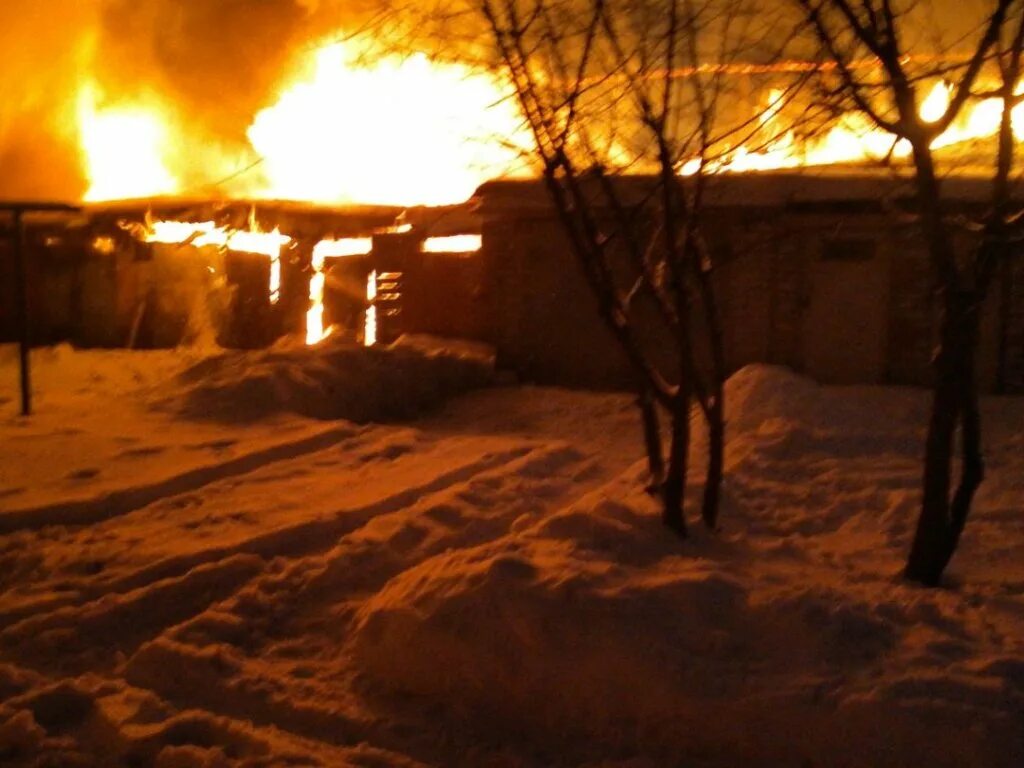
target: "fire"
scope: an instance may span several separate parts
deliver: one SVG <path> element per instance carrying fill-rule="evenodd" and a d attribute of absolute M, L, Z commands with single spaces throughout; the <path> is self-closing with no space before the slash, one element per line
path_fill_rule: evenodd
<path fill-rule="evenodd" d="M 171 194 L 180 192 L 177 180 L 165 164 L 164 159 L 168 139 L 166 117 L 157 106 L 150 104 L 100 106 L 100 95 L 95 84 L 88 82 L 79 90 L 77 111 L 80 143 L 89 185 L 84 200 L 91 201 Z"/>
<path fill-rule="evenodd" d="M 247 146 L 225 148 L 201 133 L 176 107 L 157 93 L 109 102 L 90 79 L 79 90 L 77 117 L 79 141 L 89 188 L 84 198 L 93 201 L 204 193 L 247 198 L 287 199 L 336 204 L 434 205 L 463 202 L 482 182 L 521 171 L 530 142 L 508 85 L 494 74 L 478 72 L 465 65 L 435 61 L 420 53 L 405 57 L 385 52 L 381 44 L 365 36 L 302 51 L 296 64 L 296 75 L 280 90 L 276 101 L 254 115 L 247 133 Z"/>
<path fill-rule="evenodd" d="M 306 344 L 311 346 L 319 343 L 329 336 L 332 329 L 324 327 L 324 300 L 326 281 L 324 270 L 326 256 L 323 251 L 318 245 L 314 250 L 312 258 L 312 266 L 314 273 L 310 281 L 309 295 L 311 307 L 307 312 L 306 333 Z"/>
<path fill-rule="evenodd" d="M 263 170 L 268 180 L 267 195 L 335 203 L 441 204 L 465 201 L 483 181 L 509 173 L 519 162 L 519 152 L 507 144 L 518 137 L 527 146 L 521 123 L 508 91 L 494 76 L 481 74 L 459 64 L 433 62 L 421 53 L 406 57 L 380 54 L 366 38 L 331 44 L 318 51 L 303 76 L 283 92 L 277 103 L 258 114 L 248 134 L 253 147 L 264 160 Z"/>
<path fill-rule="evenodd" d="M 482 249 L 482 235 L 456 235 L 451 236 L 426 238 L 422 245 L 422 251 L 426 253 L 474 253 Z"/>
<path fill-rule="evenodd" d="M 846 115 L 821 137 L 800 142 L 791 130 L 782 130 L 780 114 L 783 97 L 782 91 L 772 90 L 759 120 L 762 133 L 769 138 L 764 146 L 752 151 L 742 146 L 725 152 L 721 157 L 709 160 L 703 169 L 707 172 L 746 172 L 870 162 L 890 156 L 899 159 L 908 158 L 911 146 L 904 140 L 895 140 L 892 135 L 872 125 L 860 112 Z M 997 134 L 1004 104 L 997 97 L 978 101 L 965 108 L 964 115 L 931 143 L 934 150 L 992 137 Z M 918 106 L 920 116 L 929 123 L 941 119 L 950 102 L 951 94 L 949 85 L 941 81 L 933 86 Z M 1011 117 L 1014 134 L 1018 141 L 1024 141 L 1024 103 L 1011 110 Z M 683 164 L 680 172 L 684 175 L 692 175 L 701 169 L 701 159 L 695 158 Z M 1024 92 L 1023 82 L 1017 89 L 1018 93 Z"/>
<path fill-rule="evenodd" d="M 251 116 L 245 136 L 223 146 L 206 134 L 165 95 L 151 90 L 114 100 L 87 74 L 78 91 L 77 115 L 79 143 L 89 187 L 84 198 L 93 201 L 169 195 L 201 194 L 250 199 L 285 199 L 334 204 L 432 205 L 463 202 L 486 180 L 528 173 L 532 142 L 508 79 L 455 62 L 435 60 L 422 53 L 399 55 L 365 34 L 303 49 L 271 102 Z M 820 136 L 803 139 L 785 126 L 785 93 L 773 89 L 757 118 L 758 135 L 744 146 L 733 146 L 703 163 L 707 172 L 743 172 L 871 162 L 885 157 L 908 158 L 910 148 L 871 124 L 865 116 L 852 111 Z M 1000 121 L 1002 101 L 992 98 L 974 101 L 934 144 L 936 150 L 994 136 Z M 950 102 L 950 87 L 940 80 L 924 92 L 918 110 L 927 122 L 939 119 Z M 1012 111 L 1015 138 L 1024 142 L 1024 103 Z M 681 165 L 682 174 L 693 174 L 703 161 L 692 159 Z M 792 62 L 779 71 L 805 71 L 814 64 Z"/>
<path fill-rule="evenodd" d="M 373 243 L 372 238 L 368 237 L 346 238 L 336 240 L 329 239 L 320 241 L 314 248 L 314 260 L 319 256 L 321 260 L 330 257 L 342 257 L 366 255 L 372 251 Z"/>
<path fill-rule="evenodd" d="M 359 238 L 327 239 L 319 242 L 313 249 L 311 265 L 314 273 L 311 279 L 309 293 L 310 307 L 307 313 L 306 334 L 306 343 L 311 346 L 319 343 L 329 337 L 333 330 L 330 326 L 325 328 L 324 317 L 325 308 L 324 303 L 326 280 L 325 267 L 327 258 L 333 258 L 366 255 L 372 251 L 372 237 Z"/>
<path fill-rule="evenodd" d="M 944 114 L 949 105 L 951 97 L 949 86 L 945 82 L 939 81 L 932 89 L 927 96 L 918 107 L 918 111 L 921 118 L 928 122 L 933 123 L 938 121 Z"/>
<path fill-rule="evenodd" d="M 366 347 L 374 346 L 377 342 L 377 309 L 376 305 L 377 293 L 377 271 L 372 271 L 368 277 L 367 290 L 367 308 L 365 318 L 364 339 L 364 343 Z"/>
<path fill-rule="evenodd" d="M 251 212 L 248 231 L 218 226 L 214 221 L 186 222 L 170 220 L 147 221 L 142 225 L 124 225 L 144 242 L 189 245 L 196 247 L 211 246 L 231 251 L 266 256 L 270 261 L 270 275 L 268 293 L 271 303 L 276 304 L 280 299 L 281 277 L 281 254 L 284 247 L 292 243 L 293 239 L 276 228 L 271 232 L 260 231 L 254 208 Z"/>
<path fill-rule="evenodd" d="M 218 227 L 213 221 L 197 222 L 161 221 L 147 221 L 142 232 L 142 239 L 146 242 L 168 244 L 189 244 L 199 247 L 210 245 L 223 248 L 227 247 L 230 234 L 226 228 Z"/>
<path fill-rule="evenodd" d="M 281 284 L 281 257 L 283 249 L 294 242 L 293 238 L 276 228 L 271 232 L 264 232 L 260 229 L 254 209 L 250 214 L 248 229 L 240 230 L 217 225 L 214 221 L 193 222 L 173 220 L 147 220 L 141 224 L 122 224 L 122 227 L 144 242 L 183 245 L 199 248 L 209 246 L 230 251 L 261 255 L 270 259 L 271 271 L 267 294 L 272 304 L 279 303 Z M 372 252 L 373 240 L 370 236 L 321 240 L 313 248 L 311 262 L 313 274 L 310 280 L 309 293 L 310 306 L 306 314 L 306 345 L 313 346 L 327 339 L 333 333 L 333 327 L 327 327 L 324 318 L 325 313 L 326 265 L 328 258 L 364 256 Z M 368 308 L 365 315 L 364 338 L 366 346 L 373 346 L 377 340 L 377 316 L 374 302 L 377 297 L 377 277 L 375 271 L 368 277 L 367 294 Z M 115 248 L 112 238 L 102 238 L 110 241 L 109 248 Z"/>

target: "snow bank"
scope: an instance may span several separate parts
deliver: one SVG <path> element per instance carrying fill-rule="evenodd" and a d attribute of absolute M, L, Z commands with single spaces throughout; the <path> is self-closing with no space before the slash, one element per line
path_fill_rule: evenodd
<path fill-rule="evenodd" d="M 915 513 L 917 433 L 911 422 L 922 412 L 922 392 L 823 388 L 784 370 L 759 365 L 739 372 L 728 385 L 730 473 L 727 488 L 726 533 L 715 539 L 698 531 L 682 546 L 663 533 L 652 501 L 639 492 L 640 468 L 575 505 L 540 520 L 525 520 L 491 542 L 448 549 L 399 573 L 360 607 L 352 648 L 370 695 L 426 698 L 453 727 L 499 743 L 521 738 L 545 760 L 574 763 L 645 755 L 656 765 L 1017 766 L 1024 764 L 1024 688 L 1021 638 L 1011 639 L 999 604 L 987 609 L 981 597 L 919 590 L 896 579 L 907 531 Z"/>
<path fill-rule="evenodd" d="M 316 347 L 279 346 L 269 350 L 243 353 L 227 352 L 209 357 L 179 373 L 171 394 L 164 398 L 163 405 L 186 417 L 237 423 L 258 421 L 279 413 L 290 413 L 318 419 L 346 419 L 361 422 L 408 418 L 455 394 L 488 383 L 493 370 L 493 354 L 489 350 L 456 345 L 442 346 L 422 339 L 403 342 L 387 347 L 366 348 L 345 340 L 330 340 Z"/>
<path fill-rule="evenodd" d="M 1018 670 L 930 682 L 912 671 L 881 676 L 914 619 L 898 602 L 874 604 L 826 586 L 761 589 L 727 546 L 707 557 L 672 552 L 649 509 L 603 500 L 486 547 L 446 553 L 400 575 L 364 606 L 354 644 L 359 665 L 379 686 L 435 700 L 456 724 L 496 738 L 491 722 L 507 732 L 526 734 L 531 745 L 574 762 L 644 754 L 659 764 L 732 765 L 1019 765 L 1022 753 L 1018 719 L 1024 695 L 1011 693 Z"/>

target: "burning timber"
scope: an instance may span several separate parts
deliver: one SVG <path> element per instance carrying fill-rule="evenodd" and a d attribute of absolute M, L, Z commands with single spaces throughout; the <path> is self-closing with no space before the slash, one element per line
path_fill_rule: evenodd
<path fill-rule="evenodd" d="M 410 209 L 383 207 L 331 208 L 291 203 L 164 199 L 91 205 L 78 216 L 48 221 L 33 221 L 28 238 L 34 298 L 34 341 L 44 344 L 67 339 L 84 346 L 170 347 L 208 337 L 227 347 L 248 348 L 266 346 L 283 335 L 302 335 L 313 345 L 334 331 L 365 343 L 393 340 L 401 331 L 397 318 L 404 312 L 416 317 L 416 290 L 399 303 L 396 294 L 401 268 L 376 269 L 390 237 L 415 230 L 415 248 L 427 262 L 452 255 L 444 237 L 478 238 L 479 224 L 468 206 Z M 12 336 L 14 317 L 0 316 L 3 338 Z M 426 243 L 440 243 L 442 253 L 428 256 Z M 3 252 L 2 269 L 7 270 L 7 252 Z"/>

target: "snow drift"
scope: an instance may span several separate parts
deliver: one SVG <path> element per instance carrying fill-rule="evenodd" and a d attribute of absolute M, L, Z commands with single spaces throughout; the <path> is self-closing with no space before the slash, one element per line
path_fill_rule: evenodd
<path fill-rule="evenodd" d="M 163 403 L 185 417 L 238 423 L 258 421 L 283 412 L 319 419 L 345 419 L 358 422 L 407 419 L 453 395 L 488 383 L 493 371 L 493 351 L 482 345 L 415 336 L 402 338 L 392 346 L 367 348 L 347 340 L 330 340 L 315 347 L 288 346 L 248 353 L 226 352 L 209 357 L 181 372 L 171 393 Z"/>
<path fill-rule="evenodd" d="M 1024 761 L 1024 663 L 1019 642 L 985 626 L 992 617 L 973 597 L 917 589 L 896 580 L 901 546 L 915 510 L 913 476 L 887 482 L 893 500 L 871 475 L 842 479 L 829 468 L 808 484 L 806 466 L 831 462 L 910 461 L 916 430 L 906 431 L 919 407 L 919 393 L 827 390 L 785 371 L 758 366 L 737 373 L 726 390 L 730 408 L 728 506 L 723 517 L 730 532 L 717 540 L 701 534 L 681 548 L 657 525 L 657 509 L 640 492 L 641 468 L 570 507 L 484 544 L 444 552 L 402 572 L 362 606 L 352 647 L 369 687 L 434 700 L 454 725 L 498 741 L 518 733 L 547 758 L 576 762 L 647 754 L 655 764 L 897 766 L 910 764 L 1012 766 Z M 738 503 L 753 488 L 760 504 Z M 805 468 L 804 478 L 790 472 L 787 461 Z M 746 536 L 745 526 L 771 535 Z M 875 569 L 884 551 L 885 571 Z M 803 548 L 793 539 L 811 537 Z"/>

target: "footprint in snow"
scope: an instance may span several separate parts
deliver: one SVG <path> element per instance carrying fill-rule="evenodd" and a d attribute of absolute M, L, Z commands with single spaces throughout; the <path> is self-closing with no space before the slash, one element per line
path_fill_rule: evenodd
<path fill-rule="evenodd" d="M 236 445 L 238 441 L 235 439 L 224 439 L 201 443 L 190 446 L 190 448 L 197 450 L 204 450 L 206 449 L 218 451 L 223 451 Z"/>
<path fill-rule="evenodd" d="M 145 447 L 141 447 L 129 449 L 121 452 L 120 456 L 127 458 L 141 458 L 160 454 L 166 451 L 166 447 L 162 446 L 147 446 Z"/>
<path fill-rule="evenodd" d="M 74 481 L 81 481 L 93 479 L 99 475 L 101 470 L 97 468 L 83 468 L 85 469 L 77 470 L 66 475 L 66 479 Z"/>

